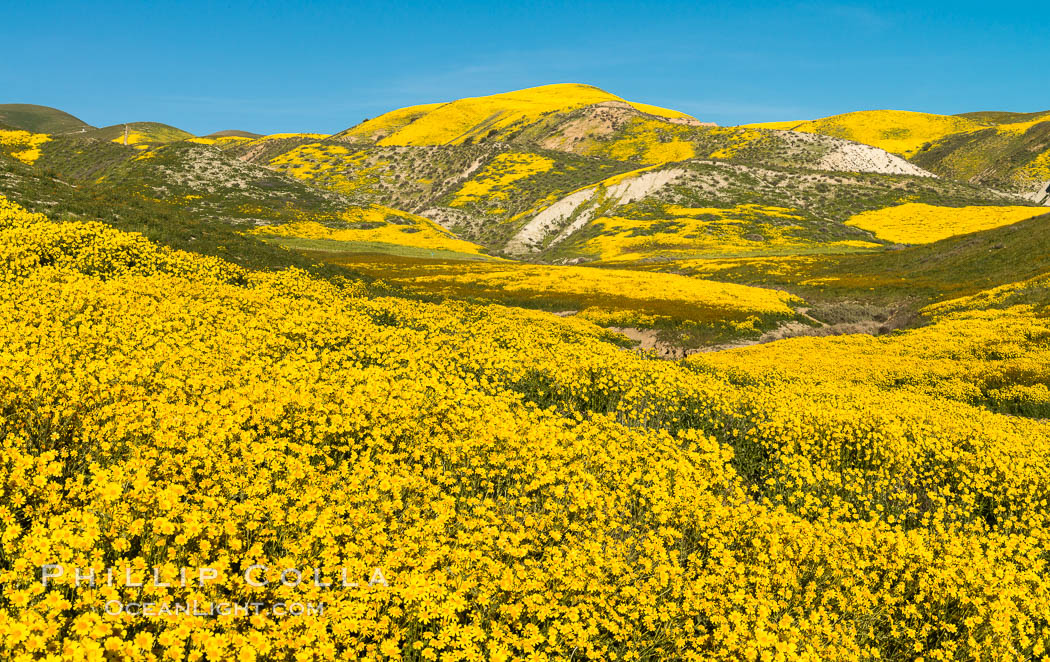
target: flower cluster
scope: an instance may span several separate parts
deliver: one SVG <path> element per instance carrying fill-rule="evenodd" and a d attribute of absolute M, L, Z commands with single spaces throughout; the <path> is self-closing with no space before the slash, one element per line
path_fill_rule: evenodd
<path fill-rule="evenodd" d="M 930 243 L 956 235 L 965 234 L 1013 224 L 1046 213 L 1046 208 L 1030 206 L 986 206 L 944 207 L 919 203 L 910 202 L 904 204 L 861 213 L 850 218 L 845 224 L 871 231 L 880 239 L 894 242 L 911 244 Z"/>
<path fill-rule="evenodd" d="M 39 134 L 21 130 L 0 130 L 0 152 L 8 153 L 12 157 L 28 164 L 33 164 L 41 155 L 40 146 L 52 139 L 48 134 Z"/>
<path fill-rule="evenodd" d="M 430 251 L 451 251 L 467 256 L 478 255 L 482 247 L 471 242 L 459 239 L 436 223 L 420 216 L 381 205 L 371 205 L 367 207 L 351 207 L 341 212 L 337 220 L 324 225 L 314 220 L 304 220 L 276 225 L 265 225 L 254 229 L 251 233 L 265 237 L 319 240 L 323 243 L 315 245 L 305 244 L 308 248 L 328 248 L 353 252 L 362 241 L 383 244 L 393 251 L 401 247 L 413 247 Z"/>

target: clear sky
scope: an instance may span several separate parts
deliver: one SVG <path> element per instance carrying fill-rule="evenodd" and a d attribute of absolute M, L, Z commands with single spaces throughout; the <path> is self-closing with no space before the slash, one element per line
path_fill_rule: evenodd
<path fill-rule="evenodd" d="M 588 82 L 627 99 L 674 108 L 723 125 L 761 121 L 807 119 L 860 109 L 890 108 L 950 114 L 976 110 L 1050 110 L 1050 23 L 1045 2 L 897 2 L 893 3 L 583 2 L 472 3 L 464 2 L 247 2 L 109 3 L 2 0 L 0 11 L 0 103 L 34 103 L 61 108 L 98 127 L 128 121 L 160 121 L 200 134 L 226 129 L 335 132 L 396 107 L 494 93 L 555 82 Z"/>

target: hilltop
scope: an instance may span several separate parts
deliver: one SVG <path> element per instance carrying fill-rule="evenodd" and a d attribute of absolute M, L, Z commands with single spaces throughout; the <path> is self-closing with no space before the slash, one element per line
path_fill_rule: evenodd
<path fill-rule="evenodd" d="M 253 139 L 262 137 L 262 134 L 255 133 L 241 130 L 224 130 L 215 132 L 202 137 L 207 138 L 224 138 L 228 137 L 245 138 Z"/>
<path fill-rule="evenodd" d="M 980 123 L 993 125 L 1022 123 L 1036 121 L 1044 121 L 1050 119 L 1050 111 L 1031 112 L 1027 113 L 1023 112 L 993 111 L 978 111 L 958 114 L 958 116 L 976 121 Z"/>
<path fill-rule="evenodd" d="M 452 102 L 427 104 L 396 110 L 346 130 L 335 137 L 350 140 L 362 140 L 382 146 L 437 145 L 469 144 L 481 140 L 508 142 L 517 134 L 552 114 L 563 113 L 590 106 L 631 109 L 637 112 L 679 122 L 699 124 L 697 120 L 684 113 L 645 104 L 632 103 L 593 86 L 576 84 L 554 84 L 489 96 L 460 99 Z"/>
<path fill-rule="evenodd" d="M 912 159 L 915 163 L 945 176 L 1021 193 L 1034 202 L 1050 205 L 1050 113 L 1042 113 L 1031 119 L 1004 122 L 992 127 L 946 136 L 923 147 Z"/>
<path fill-rule="evenodd" d="M 884 172 L 919 172 L 901 159 L 858 148 L 843 141 L 821 137 L 807 139 L 787 138 L 775 132 L 742 128 L 721 128 L 709 122 L 702 122 L 682 112 L 628 101 L 590 85 L 560 84 L 450 102 L 418 105 L 396 110 L 342 131 L 324 142 L 354 150 L 366 147 L 401 147 L 464 146 L 499 143 L 527 146 L 646 165 L 656 165 L 694 158 L 705 158 L 811 166 L 820 169 L 853 169 Z"/>
<path fill-rule="evenodd" d="M 0 104 L 0 123 L 14 129 L 46 134 L 67 133 L 95 128 L 78 118 L 66 112 L 51 107 L 29 104 Z"/>
<path fill-rule="evenodd" d="M 128 132 L 128 145 L 143 145 L 174 142 L 194 138 L 193 134 L 163 123 L 151 122 L 132 122 L 125 124 L 118 124 L 92 130 L 85 133 L 85 137 L 97 140 L 117 142 L 123 144 L 126 125 Z"/>

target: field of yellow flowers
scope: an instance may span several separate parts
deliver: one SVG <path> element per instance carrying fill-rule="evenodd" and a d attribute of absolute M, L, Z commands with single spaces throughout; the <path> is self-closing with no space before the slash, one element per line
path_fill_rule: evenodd
<path fill-rule="evenodd" d="M 49 135 L 19 130 L 0 130 L 0 146 L 10 152 L 11 156 L 26 164 L 33 164 L 40 156 L 40 146 L 51 139 Z"/>
<path fill-rule="evenodd" d="M 252 230 L 252 234 L 272 239 L 284 238 L 314 240 L 319 240 L 339 249 L 352 248 L 354 243 L 369 242 L 390 246 L 390 251 L 400 247 L 406 247 L 459 253 L 465 256 L 479 256 L 481 247 L 471 242 L 455 238 L 452 234 L 435 223 L 421 216 L 379 205 L 371 205 L 367 207 L 352 207 L 343 211 L 330 223 L 338 227 L 330 227 L 313 220 L 300 220 L 278 225 L 264 225 Z"/>
<path fill-rule="evenodd" d="M 782 291 L 680 276 L 674 274 L 606 268 L 529 264 L 507 261 L 426 260 L 372 255 L 357 255 L 329 258 L 358 272 L 422 295 L 543 309 L 588 320 L 605 327 L 678 329 L 711 342 L 758 335 L 796 317 L 794 308 L 804 303 L 801 299 Z"/>
<path fill-rule="evenodd" d="M 0 198 L 0 657 L 15 660 L 562 660 L 993 660 L 1042 658 L 1050 642 L 1050 424 L 1043 418 L 1050 322 L 1046 279 L 1037 279 L 927 309 L 928 326 L 887 339 L 824 359 L 805 339 L 779 363 L 773 345 L 667 363 L 618 348 L 608 332 L 584 320 L 501 306 L 377 297 L 361 283 L 324 281 L 295 270 L 256 272 L 213 258 L 174 251 L 97 223 L 54 223 Z M 302 615 L 165 613 L 164 606 L 192 602 L 324 603 L 323 612 Z M 157 615 L 111 614 L 110 604 L 159 604 Z M 282 568 L 333 582 L 280 582 Z M 42 566 L 69 569 L 44 585 Z M 359 586 L 345 587 L 329 572 L 340 568 Z M 947 357 L 964 361 L 958 375 L 943 371 Z M 961 322 L 980 329 L 973 340 L 960 339 Z M 99 580 L 78 584 L 74 568 Z"/>
<path fill-rule="evenodd" d="M 849 219 L 845 224 L 871 231 L 876 237 L 889 241 L 912 244 L 933 242 L 950 237 L 1009 225 L 1043 214 L 1043 209 L 1037 207 L 1015 206 L 970 206 L 954 208 L 917 203 L 906 203 L 858 214 Z"/>
<path fill-rule="evenodd" d="M 635 104 L 592 86 L 579 84 L 552 84 L 483 97 L 466 98 L 443 104 L 430 104 L 403 109 L 391 117 L 377 118 L 378 122 L 365 123 L 370 130 L 393 130 L 379 141 L 380 145 L 413 145 L 462 144 L 481 127 L 496 134 L 540 120 L 548 113 L 561 112 L 598 103 L 620 103 L 660 118 L 689 118 L 683 113 L 646 104 Z M 379 124 L 385 119 L 385 126 Z"/>
<path fill-rule="evenodd" d="M 939 115 L 918 112 L 891 110 L 872 110 L 853 112 L 811 121 L 795 122 L 775 122 L 745 126 L 826 134 L 875 146 L 893 153 L 910 156 L 921 150 L 924 144 L 955 133 L 978 130 L 986 126 L 981 123 L 964 117 Z"/>

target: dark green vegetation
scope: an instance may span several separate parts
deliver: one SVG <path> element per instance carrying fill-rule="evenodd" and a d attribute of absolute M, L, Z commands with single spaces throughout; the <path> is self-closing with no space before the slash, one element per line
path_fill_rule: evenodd
<path fill-rule="evenodd" d="M 42 146 L 42 155 L 37 164 L 45 172 L 69 182 L 122 188 L 134 196 L 166 203 L 197 217 L 239 225 L 252 225 L 296 220 L 303 213 L 320 221 L 332 221 L 351 204 L 347 198 L 335 192 L 319 189 L 266 168 L 229 157 L 215 147 L 184 141 L 161 145 L 145 150 L 79 135 L 58 137 Z"/>
<path fill-rule="evenodd" d="M 1030 278 L 1050 270 L 1050 213 L 1038 217 L 995 229 L 952 237 L 933 243 L 894 251 L 836 257 L 810 273 L 819 278 L 833 277 L 839 279 L 839 285 L 826 284 L 825 289 L 866 287 L 882 293 L 896 293 L 915 297 L 924 303 L 974 294 L 982 290 Z"/>
<path fill-rule="evenodd" d="M 26 130 L 35 133 L 60 134 L 94 128 L 71 114 L 51 107 L 29 104 L 0 104 L 0 123 L 14 129 Z"/>
<path fill-rule="evenodd" d="M 109 141 L 98 140 L 85 134 L 76 133 L 64 136 L 55 136 L 40 147 L 41 156 L 34 165 L 51 175 L 69 181 L 92 181 L 102 176 L 110 169 L 141 154 L 132 147 Z"/>
<path fill-rule="evenodd" d="M 963 113 L 956 115 L 959 116 L 979 122 L 994 124 L 1003 124 L 1027 122 L 1045 118 L 1050 119 L 1050 110 L 1028 113 L 1016 112 L 994 111 L 982 111 Z"/>
<path fill-rule="evenodd" d="M 945 177 L 1003 189 L 1033 194 L 1037 188 L 1045 189 L 1050 180 L 1050 169 L 1044 176 L 1026 172 L 1025 168 L 1040 155 L 1050 152 L 1050 118 L 1020 132 L 1004 131 L 994 128 L 953 135 L 925 146 L 911 160 L 917 164 Z"/>

